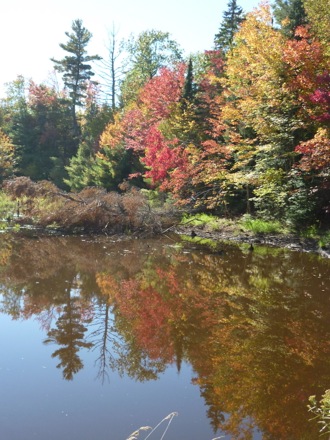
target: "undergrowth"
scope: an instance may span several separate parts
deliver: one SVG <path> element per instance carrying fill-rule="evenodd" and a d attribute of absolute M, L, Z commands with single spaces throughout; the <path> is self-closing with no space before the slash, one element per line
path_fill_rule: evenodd
<path fill-rule="evenodd" d="M 18 177 L 4 182 L 0 194 L 0 220 L 6 229 L 6 221 L 12 229 L 15 224 L 27 224 L 49 229 L 55 229 L 68 233 L 103 233 L 107 234 L 130 233 L 155 234 L 167 232 L 180 221 L 181 211 L 172 203 L 157 193 L 130 188 L 123 192 L 107 192 L 104 188 L 88 187 L 78 192 L 67 193 L 62 191 L 49 181 L 34 182 L 27 177 Z M 203 229 L 209 232 L 220 232 L 225 231 L 235 237 L 243 233 L 262 234 L 288 234 L 292 231 L 278 220 L 267 220 L 246 215 L 238 219 L 221 218 L 205 213 L 199 213 L 194 215 L 184 215 L 179 225 L 185 227 Z M 320 231 L 318 227 L 313 226 L 300 231 L 300 236 L 306 238 L 312 238 L 318 241 L 320 247 L 330 247 L 330 231 Z"/>
<path fill-rule="evenodd" d="M 56 227 L 62 231 L 70 232 L 115 233 L 133 233 L 138 232 L 149 233 L 158 233 L 176 221 L 175 212 L 166 210 L 152 209 L 146 196 L 136 188 L 132 188 L 122 193 L 108 192 L 104 189 L 95 187 L 89 187 L 78 192 L 66 193 L 48 181 L 34 182 L 26 177 L 19 177 L 3 183 L 4 198 L 19 206 L 20 221 L 45 228 Z"/>
<path fill-rule="evenodd" d="M 239 219 L 233 220 L 225 218 L 219 218 L 215 216 L 203 213 L 190 216 L 184 216 L 181 225 L 186 226 L 205 228 L 212 231 L 218 231 L 222 229 L 230 229 L 235 234 L 242 232 L 249 231 L 255 234 L 265 233 L 274 233 L 289 232 L 279 221 L 271 221 L 253 217 L 250 215 L 245 215 Z"/>

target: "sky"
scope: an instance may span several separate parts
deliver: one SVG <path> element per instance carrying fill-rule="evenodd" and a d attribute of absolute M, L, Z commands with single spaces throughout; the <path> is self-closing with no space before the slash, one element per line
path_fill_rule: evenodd
<path fill-rule="evenodd" d="M 58 45 L 67 42 L 66 32 L 70 32 L 73 20 L 82 19 L 84 25 L 93 35 L 86 49 L 89 55 L 97 54 L 106 58 L 109 31 L 115 26 L 118 40 L 128 38 L 130 34 L 137 35 L 143 31 L 153 29 L 168 32 L 183 50 L 185 55 L 205 50 L 212 49 L 214 36 L 219 29 L 223 12 L 227 7 L 228 0 L 69 0 L 9 0 L 2 4 L 0 18 L 0 54 L 1 58 L 0 79 L 0 95 L 4 93 L 4 84 L 13 81 L 19 74 L 38 83 L 47 81 L 53 70 L 54 65 L 49 58 L 62 59 L 66 54 Z M 248 13 L 259 4 L 259 0 L 242 0 L 237 2 Z"/>

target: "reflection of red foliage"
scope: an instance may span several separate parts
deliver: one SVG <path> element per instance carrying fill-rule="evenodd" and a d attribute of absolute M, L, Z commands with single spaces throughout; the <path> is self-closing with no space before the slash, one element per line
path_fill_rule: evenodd
<path fill-rule="evenodd" d="M 176 341 L 180 334 L 187 334 L 187 326 L 193 335 L 195 327 L 201 329 L 206 332 L 218 322 L 217 310 L 214 306 L 219 302 L 219 298 L 213 296 L 210 292 L 196 291 L 193 283 L 189 283 L 186 277 L 180 279 L 174 267 L 168 270 L 156 269 L 155 274 L 157 280 L 136 280 L 122 281 L 116 295 L 116 304 L 120 313 L 132 327 L 138 344 L 141 349 L 146 351 L 151 359 L 161 359 L 166 362 L 173 362 L 175 358 L 175 351 Z M 191 348 L 195 345 L 198 350 L 198 344 L 195 340 L 190 342 Z"/>
<path fill-rule="evenodd" d="M 146 288 L 140 288 L 138 281 L 134 280 L 123 281 L 116 297 L 117 303 L 121 313 L 133 328 L 138 344 L 140 348 L 147 351 L 150 359 L 163 359 L 167 362 L 172 362 L 174 354 L 173 347 L 170 337 L 170 329 L 168 325 L 169 317 L 171 313 L 169 304 L 163 302 L 160 294 L 155 289 L 150 286 Z"/>

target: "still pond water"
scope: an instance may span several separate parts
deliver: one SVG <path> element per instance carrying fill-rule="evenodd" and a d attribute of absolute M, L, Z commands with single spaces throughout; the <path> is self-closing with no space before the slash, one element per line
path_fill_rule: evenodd
<path fill-rule="evenodd" d="M 223 245 L 221 252 L 212 251 L 197 240 L 186 242 L 175 236 L 149 240 L 73 237 L 50 237 L 28 238 L 0 235 L 0 438 L 4 440 L 125 440 L 137 428 L 148 425 L 153 427 L 170 413 L 177 412 L 164 436 L 164 440 L 210 440 L 216 437 L 227 439 L 311 440 L 320 438 L 307 410 L 308 397 L 313 394 L 322 395 L 330 386 L 330 262 L 313 255 L 262 247 L 250 252 L 247 248 Z M 167 425 L 163 423 L 148 439 L 161 439 Z M 138 439 L 144 439 L 147 433 L 142 433 Z"/>

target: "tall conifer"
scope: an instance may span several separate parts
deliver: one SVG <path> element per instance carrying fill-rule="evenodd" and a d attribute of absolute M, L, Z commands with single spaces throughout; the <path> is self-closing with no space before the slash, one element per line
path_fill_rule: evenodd
<path fill-rule="evenodd" d="M 86 51 L 86 47 L 93 35 L 84 26 L 83 28 L 82 20 L 78 19 L 72 22 L 72 33 L 65 32 L 65 34 L 68 38 L 68 42 L 65 44 L 61 43 L 60 47 L 70 54 L 61 60 L 51 59 L 55 64 L 55 69 L 63 74 L 63 80 L 65 85 L 69 91 L 70 99 L 71 97 L 72 113 L 74 130 L 77 134 L 78 128 L 76 113 L 76 107 L 83 105 L 83 100 L 86 96 L 86 91 L 88 86 L 88 82 L 94 74 L 90 62 L 102 59 L 97 55 L 89 56 Z"/>
<path fill-rule="evenodd" d="M 220 26 L 219 31 L 214 38 L 214 46 L 216 50 L 220 50 L 225 53 L 231 49 L 233 41 L 234 36 L 244 18 L 243 9 L 238 5 L 236 0 L 229 0 L 227 6 L 227 10 L 223 14 L 223 18 Z"/>
<path fill-rule="evenodd" d="M 192 101 L 195 95 L 195 88 L 193 82 L 193 68 L 192 59 L 190 58 L 188 63 L 186 76 L 182 95 L 182 104 L 184 108 L 187 104 L 187 103 Z"/>

